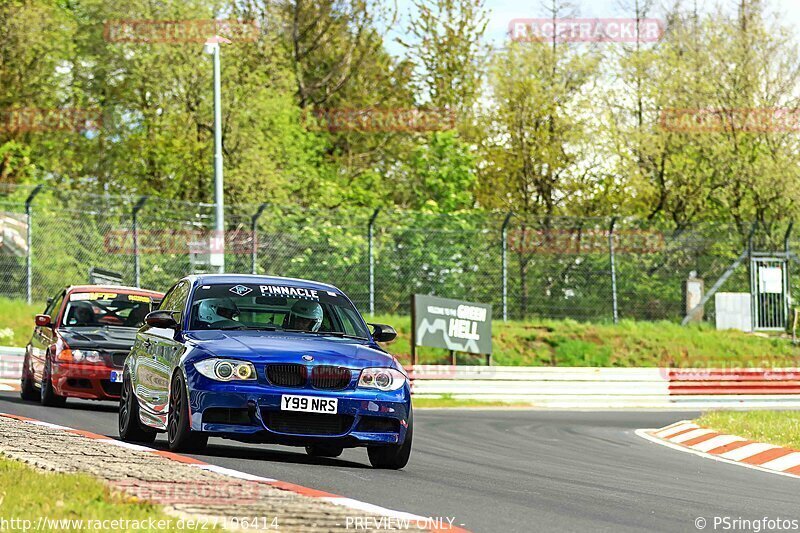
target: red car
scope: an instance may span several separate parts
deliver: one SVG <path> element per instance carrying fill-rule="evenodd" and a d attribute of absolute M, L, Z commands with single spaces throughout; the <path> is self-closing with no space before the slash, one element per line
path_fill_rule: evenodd
<path fill-rule="evenodd" d="M 138 288 L 117 286 L 84 285 L 67 287 L 49 301 L 44 313 L 36 316 L 34 333 L 26 348 L 21 381 L 21 397 L 25 400 L 40 401 L 43 405 L 62 406 L 68 397 L 101 400 L 114 400 L 120 397 L 123 365 L 145 316 L 156 307 L 163 297 L 163 293 Z"/>

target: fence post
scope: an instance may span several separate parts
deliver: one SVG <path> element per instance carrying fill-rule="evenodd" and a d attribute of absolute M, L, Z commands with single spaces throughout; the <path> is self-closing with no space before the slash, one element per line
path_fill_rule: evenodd
<path fill-rule="evenodd" d="M 134 263 L 134 270 L 135 286 L 139 287 L 141 283 L 140 278 L 140 258 L 139 249 L 138 226 L 138 213 L 142 208 L 148 199 L 148 196 L 142 196 L 134 206 L 132 210 L 132 225 L 133 241 Z"/>
<path fill-rule="evenodd" d="M 509 212 L 505 218 L 501 228 L 502 248 L 502 270 L 501 274 L 502 280 L 502 297 L 503 319 L 504 323 L 508 319 L 507 314 L 507 272 L 508 268 L 507 251 L 507 231 L 508 225 L 513 214 L 513 212 Z"/>
<path fill-rule="evenodd" d="M 373 244 L 374 230 L 374 223 L 380 211 L 380 208 L 376 208 L 369 220 L 368 227 L 368 249 L 369 271 L 369 307 L 370 315 L 374 316 L 375 312 L 375 297 L 374 274 L 374 248 Z"/>
<path fill-rule="evenodd" d="M 613 217 L 610 224 L 608 241 L 609 245 L 612 291 L 612 299 L 613 321 L 614 325 L 618 323 L 618 309 L 617 288 L 615 264 L 615 255 L 613 238 L 614 236 L 614 228 L 617 218 L 618 217 Z"/>
<path fill-rule="evenodd" d="M 28 304 L 32 304 L 32 203 L 34 199 L 41 191 L 43 186 L 40 184 L 33 189 L 25 201 L 26 225 L 26 244 L 27 248 L 26 261 L 26 300 Z"/>
<path fill-rule="evenodd" d="M 790 239 L 793 228 L 793 221 L 790 221 L 784 236 L 784 245 L 785 261 L 783 265 L 786 270 L 784 278 L 784 305 L 787 328 L 791 311 L 793 303 L 792 300 L 790 258 L 791 254 L 790 247 Z"/>
<path fill-rule="evenodd" d="M 255 214 L 251 218 L 251 274 L 256 274 L 257 252 L 257 223 L 264 210 L 268 204 L 266 203 L 262 203 Z"/>

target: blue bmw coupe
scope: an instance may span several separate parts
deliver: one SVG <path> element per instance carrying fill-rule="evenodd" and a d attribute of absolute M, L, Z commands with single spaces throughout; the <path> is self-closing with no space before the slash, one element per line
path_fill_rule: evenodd
<path fill-rule="evenodd" d="M 166 294 L 158 310 L 150 312 L 125 363 L 119 411 L 119 432 L 123 441 L 152 442 L 158 432 L 166 432 L 170 449 L 177 451 L 196 451 L 206 447 L 208 436 L 303 447 L 311 456 L 336 457 L 347 447 L 366 447 L 372 467 L 398 469 L 407 465 L 412 445 L 413 421 L 408 378 L 401 364 L 377 344 L 395 339 L 396 331 L 387 325 L 367 325 L 349 298 L 334 286 L 306 280 L 250 275 L 195 275 L 179 280 Z"/>

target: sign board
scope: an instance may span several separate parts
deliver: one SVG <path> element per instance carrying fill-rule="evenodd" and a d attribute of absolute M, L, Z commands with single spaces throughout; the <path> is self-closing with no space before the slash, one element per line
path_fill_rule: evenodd
<path fill-rule="evenodd" d="M 95 267 L 91 267 L 89 270 L 89 284 L 106 285 L 122 285 L 122 274 L 112 271 L 102 269 Z"/>
<path fill-rule="evenodd" d="M 489 305 L 424 295 L 413 295 L 414 345 L 441 348 L 454 351 L 488 355 L 492 353 L 491 323 L 493 306 Z"/>
<path fill-rule="evenodd" d="M 783 294 L 783 272 L 781 267 L 773 267 L 761 266 L 758 271 L 759 275 L 759 289 L 760 293 Z"/>

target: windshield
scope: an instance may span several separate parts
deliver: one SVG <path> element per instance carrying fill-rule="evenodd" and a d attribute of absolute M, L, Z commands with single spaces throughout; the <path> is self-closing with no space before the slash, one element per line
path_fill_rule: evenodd
<path fill-rule="evenodd" d="M 124 294 L 105 292 L 88 292 L 86 293 L 72 293 L 69 298 L 62 323 L 64 327 L 94 327 L 109 326 L 138 328 L 143 324 L 144 318 L 154 307 L 153 299 L 147 295 Z"/>
<path fill-rule="evenodd" d="M 256 329 L 296 331 L 314 334 L 332 334 L 367 339 L 369 335 L 363 320 L 357 310 L 341 293 L 304 287 L 294 287 L 275 285 L 237 284 L 208 284 L 197 287 L 191 306 L 190 330 L 226 329 Z"/>

